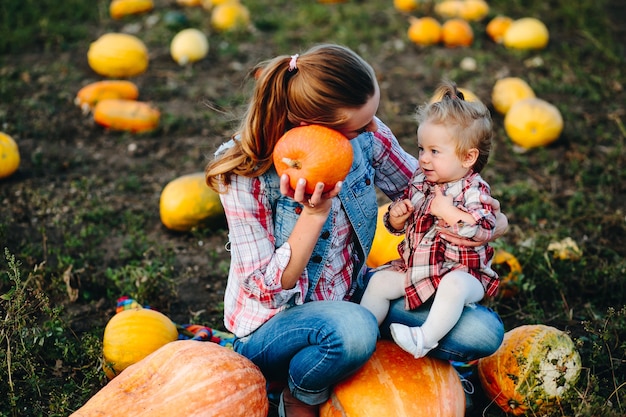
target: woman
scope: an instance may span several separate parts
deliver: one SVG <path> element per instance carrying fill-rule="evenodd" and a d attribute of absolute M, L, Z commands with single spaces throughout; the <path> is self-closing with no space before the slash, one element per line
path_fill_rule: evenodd
<path fill-rule="evenodd" d="M 377 202 L 375 186 L 393 200 L 402 196 L 407 183 L 418 166 L 417 160 L 403 150 L 390 130 L 375 115 L 379 104 L 380 92 L 373 69 L 353 51 L 337 45 L 319 45 L 300 55 L 280 56 L 259 65 L 260 71 L 248 109 L 234 138 L 220 148 L 206 169 L 207 183 L 220 193 L 229 226 L 231 262 L 224 307 L 226 327 L 237 336 L 233 349 L 257 364 L 269 380 L 287 379 L 288 386 L 282 393 L 279 408 L 280 416 L 317 416 L 319 405 L 328 399 L 331 387 L 360 368 L 374 352 L 379 332 L 376 318 L 358 303 L 369 276 L 365 261 L 370 250 L 376 226 Z M 305 180 L 292 189 L 287 176 L 278 177 L 272 165 L 272 153 L 277 140 L 290 128 L 308 124 L 318 124 L 338 130 L 351 140 L 355 156 L 350 173 L 329 192 L 323 193 L 323 184 L 318 184 L 311 195 L 305 195 Z M 465 309 L 458 324 L 432 352 L 435 357 L 465 361 L 488 355 L 500 346 L 504 331 L 499 316 L 481 305 Z M 428 313 L 428 305 L 413 311 L 405 311 L 401 298 L 392 304 L 387 320 L 413 326 L 420 325 Z M 499 214 L 497 237 L 508 227 L 506 217 L 499 213 L 499 202 L 486 200 Z M 448 239 L 460 243 L 465 241 L 450 235 Z M 382 333 L 387 334 L 389 326 L 382 326 Z"/>

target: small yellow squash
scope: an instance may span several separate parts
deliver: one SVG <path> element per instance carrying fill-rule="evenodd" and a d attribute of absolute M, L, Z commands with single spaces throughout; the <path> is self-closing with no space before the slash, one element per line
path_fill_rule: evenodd
<path fill-rule="evenodd" d="M 224 221 L 224 211 L 218 193 L 209 188 L 206 182 L 204 172 L 199 172 L 181 176 L 169 182 L 161 192 L 160 201 L 160 217 L 163 224 L 167 228 L 174 231 L 187 232 L 193 229 L 211 222 L 219 223 Z"/>
<path fill-rule="evenodd" d="M 248 8 L 244 5 L 235 0 L 231 0 L 217 5 L 212 9 L 211 17 L 210 21 L 213 28 L 218 31 L 225 31 L 238 30 L 246 28 L 250 22 L 250 16 Z"/>
<path fill-rule="evenodd" d="M 518 49 L 522 50 L 531 49 L 542 49 L 546 47 L 549 41 L 549 33 L 548 29 L 544 23 L 538 19 L 530 17 L 525 17 L 512 22 L 504 34 L 503 41 L 504 46 L 511 49 Z"/>
<path fill-rule="evenodd" d="M 0 179 L 8 177 L 14 173 L 18 168 L 20 164 L 20 157 L 18 145 L 12 137 L 0 131 Z"/>
<path fill-rule="evenodd" d="M 497 80 L 495 83 L 492 90 L 492 103 L 496 111 L 497 111 L 501 114 L 505 115 L 514 103 L 522 99 L 535 97 L 535 93 L 526 81 L 518 77 L 507 77 Z"/>
<path fill-rule="evenodd" d="M 154 8 L 154 4 L 153 0 L 112 0 L 109 7 L 110 16 L 114 19 L 120 19 L 126 16 L 138 14 L 143 13 L 150 11 Z"/>
<path fill-rule="evenodd" d="M 164 345 L 178 339 L 178 331 L 174 323 L 165 315 L 155 310 L 144 308 L 133 308 L 118 312 L 110 319 L 105 327 L 103 339 L 103 354 L 104 360 L 103 369 L 108 378 L 112 379 L 129 366 L 139 361 Z"/>
<path fill-rule="evenodd" d="M 206 35 L 198 29 L 192 28 L 187 28 L 177 33 L 172 40 L 170 44 L 170 53 L 172 57 L 178 64 L 182 66 L 201 60 L 207 55 L 209 48 L 209 44 Z"/>
<path fill-rule="evenodd" d="M 414 11 L 418 9 L 419 4 L 418 0 L 394 0 L 393 3 L 395 9 L 402 12 L 409 13 Z"/>
<path fill-rule="evenodd" d="M 505 117 L 504 122 L 505 131 L 511 140 L 516 144 L 524 148 L 533 148 L 547 145 L 558 139 L 563 129 L 563 119 L 559 110 L 553 105 L 544 100 L 537 98 L 527 98 L 518 101 L 510 108 Z"/>
<path fill-rule="evenodd" d="M 93 112 L 93 116 L 96 123 L 113 130 L 129 131 L 133 133 L 140 133 L 153 130 L 158 126 L 160 119 L 160 111 L 147 102 L 138 101 L 126 99 L 105 99 L 98 102 L 95 106 Z"/>
<path fill-rule="evenodd" d="M 140 39 L 133 35 L 122 33 L 108 33 L 103 35 L 90 45 L 87 56 L 89 65 L 95 72 L 101 75 L 112 78 L 125 78 L 137 75 L 143 73 L 147 69 L 149 61 L 148 51 L 145 45 Z"/>
<path fill-rule="evenodd" d="M 376 229 L 370 252 L 366 261 L 367 266 L 374 268 L 385 264 L 390 261 L 401 258 L 398 252 L 398 246 L 404 238 L 404 235 L 395 235 L 389 232 L 385 227 L 383 221 L 385 213 L 387 213 L 390 203 L 386 203 L 378 208 L 377 223 Z"/>
<path fill-rule="evenodd" d="M 133 82 L 125 80 L 104 80 L 90 83 L 81 88 L 76 95 L 74 102 L 86 113 L 92 110 L 95 105 L 100 101 L 104 99 L 109 99 L 113 98 L 122 99 L 136 100 L 139 95 L 138 87 Z"/>

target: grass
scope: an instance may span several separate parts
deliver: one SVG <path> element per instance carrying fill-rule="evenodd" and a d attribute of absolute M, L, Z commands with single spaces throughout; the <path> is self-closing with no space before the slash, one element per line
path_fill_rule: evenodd
<path fill-rule="evenodd" d="M 583 373 L 574 391 L 550 416 L 621 416 L 626 414 L 626 291 L 625 152 L 624 29 L 619 20 L 624 8 L 617 0 L 489 1 L 492 16 L 501 13 L 514 18 L 533 16 L 541 18 L 550 29 L 550 46 L 544 51 L 512 51 L 487 40 L 483 23 L 473 23 L 476 41 L 470 49 L 419 48 L 406 41 L 407 16 L 393 9 L 392 1 L 352 1 L 328 6 L 314 1 L 246 0 L 255 24 L 251 30 L 217 34 L 208 27 L 207 11 L 179 8 L 162 0 L 150 15 L 114 21 L 108 17 L 108 2 L 5 0 L 0 6 L 0 129 L 16 139 L 23 155 L 19 173 L 0 182 L 0 378 L 1 416 L 68 416 L 105 383 L 100 367 L 101 336 L 110 305 L 121 294 L 173 313 L 182 287 L 210 283 L 212 299 L 177 308 L 178 320 L 219 326 L 224 281 L 228 271 L 225 230 L 200 229 L 187 234 L 167 233 L 159 223 L 158 195 L 165 182 L 180 174 L 201 169 L 218 142 L 228 137 L 245 102 L 244 69 L 269 56 L 298 52 L 317 42 L 332 41 L 352 47 L 373 64 L 379 76 L 383 98 L 379 112 L 407 149 L 415 150 L 414 106 L 428 99 L 440 77 L 451 77 L 489 103 L 490 88 L 500 75 L 524 77 L 538 96 L 556 104 L 565 119 L 565 131 L 554 145 L 521 153 L 506 137 L 501 116 L 494 113 L 497 141 L 485 174 L 510 221 L 510 231 L 494 244 L 515 254 L 523 268 L 516 297 L 490 300 L 509 329 L 522 324 L 544 323 L 568 331 L 583 358 Z M 153 133 L 138 135 L 101 131 L 71 104 L 78 87 L 97 78 L 84 60 L 86 47 L 101 33 L 116 30 L 137 30 L 152 52 L 149 72 L 136 78 L 142 96 L 163 108 L 162 125 Z M 189 26 L 202 27 L 209 35 L 210 57 L 190 68 L 178 68 L 169 61 L 167 42 L 179 28 L 165 24 L 167 12 L 184 12 Z M 579 259 L 560 259 L 548 247 L 570 237 L 583 253 Z M 481 69 L 473 73 L 460 69 L 459 62 L 470 55 Z M 484 412 L 487 417 L 504 415 L 493 405 Z M 149 16 L 160 18 L 148 25 Z"/>

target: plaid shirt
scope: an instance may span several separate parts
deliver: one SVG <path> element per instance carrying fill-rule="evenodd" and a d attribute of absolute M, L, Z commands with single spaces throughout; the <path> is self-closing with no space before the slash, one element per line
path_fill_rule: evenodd
<path fill-rule="evenodd" d="M 276 314 L 291 305 L 303 303 L 308 289 L 308 277 L 306 269 L 293 289 L 283 290 L 281 283 L 282 274 L 290 260 L 291 249 L 288 243 L 275 248 L 274 222 L 271 204 L 259 178 L 251 178 L 234 175 L 226 193 L 220 195 L 228 222 L 231 257 L 230 271 L 225 295 L 224 320 L 226 328 L 239 337 L 248 335 Z M 336 213 L 330 236 L 332 253 L 310 300 L 348 300 L 351 294 L 355 263 L 354 232 L 339 198 L 334 198 L 331 210 Z M 379 120 L 379 129 L 374 135 L 374 156 L 375 184 L 393 199 L 402 195 L 408 180 L 417 167 L 417 161 L 401 149 L 393 133 Z"/>
<path fill-rule="evenodd" d="M 499 282 L 498 275 L 490 266 L 494 251 L 488 244 L 475 247 L 453 245 L 442 238 L 436 228 L 438 219 L 430 213 L 430 205 L 435 195 L 434 184 L 427 182 L 422 171 L 417 170 L 407 189 L 405 197 L 412 201 L 415 211 L 407 221 L 405 240 L 399 245 L 400 259 L 392 262 L 392 268 L 406 273 L 405 291 L 407 309 L 415 309 L 430 298 L 435 292 L 443 276 L 453 270 L 461 270 L 469 273 L 481 281 L 487 295 L 492 296 L 496 293 Z M 459 224 L 450 226 L 450 230 L 458 235 L 478 241 L 487 241 L 492 238 L 496 222 L 495 217 L 490 207 L 480 202 L 480 195 L 490 195 L 489 185 L 475 172 L 455 182 L 447 184 L 443 187 L 444 194 L 453 196 L 454 205 L 471 214 L 476 219 L 476 224 Z M 385 224 L 391 232 L 399 235 L 399 231 L 391 230 L 386 213 Z"/>

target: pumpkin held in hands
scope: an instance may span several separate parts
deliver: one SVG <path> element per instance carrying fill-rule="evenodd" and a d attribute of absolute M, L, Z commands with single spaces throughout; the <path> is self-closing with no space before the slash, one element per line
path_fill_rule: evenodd
<path fill-rule="evenodd" d="M 555 406 L 576 383 L 581 371 L 581 358 L 569 336 L 561 330 L 545 325 L 522 325 L 505 333 L 502 344 L 494 354 L 479 360 L 477 372 L 486 395 L 508 414 L 517 415 L 545 415 L 550 408 Z"/>
<path fill-rule="evenodd" d="M 378 342 L 375 352 L 365 365 L 353 375 L 335 386 L 328 401 L 320 407 L 320 417 L 348 417 L 381 416 L 407 417 L 412 416 L 445 417 L 463 417 L 465 410 L 465 397 L 462 385 L 458 374 L 449 362 L 438 359 L 427 357 L 416 359 L 389 340 L 383 340 Z"/>
<path fill-rule="evenodd" d="M 100 416 L 117 417 L 171 417 L 175 416 L 194 417 L 266 417 L 269 409 L 265 379 L 260 371 L 250 360 L 228 348 L 209 342 L 190 340 L 178 340 L 165 345 L 140 361 L 130 366 L 101 389 L 70 417 L 96 417 Z"/>
<path fill-rule="evenodd" d="M 343 134 L 335 130 L 319 125 L 307 125 L 293 128 L 285 133 L 279 140 L 274 148 L 273 159 L 276 170 L 280 177 L 284 173 L 289 174 L 291 187 L 295 189 L 298 181 L 301 177 L 306 180 L 306 193 L 312 194 L 318 181 L 324 183 L 324 193 L 332 190 L 338 181 L 343 181 L 349 172 L 352 164 L 353 152 L 350 142 Z"/>

